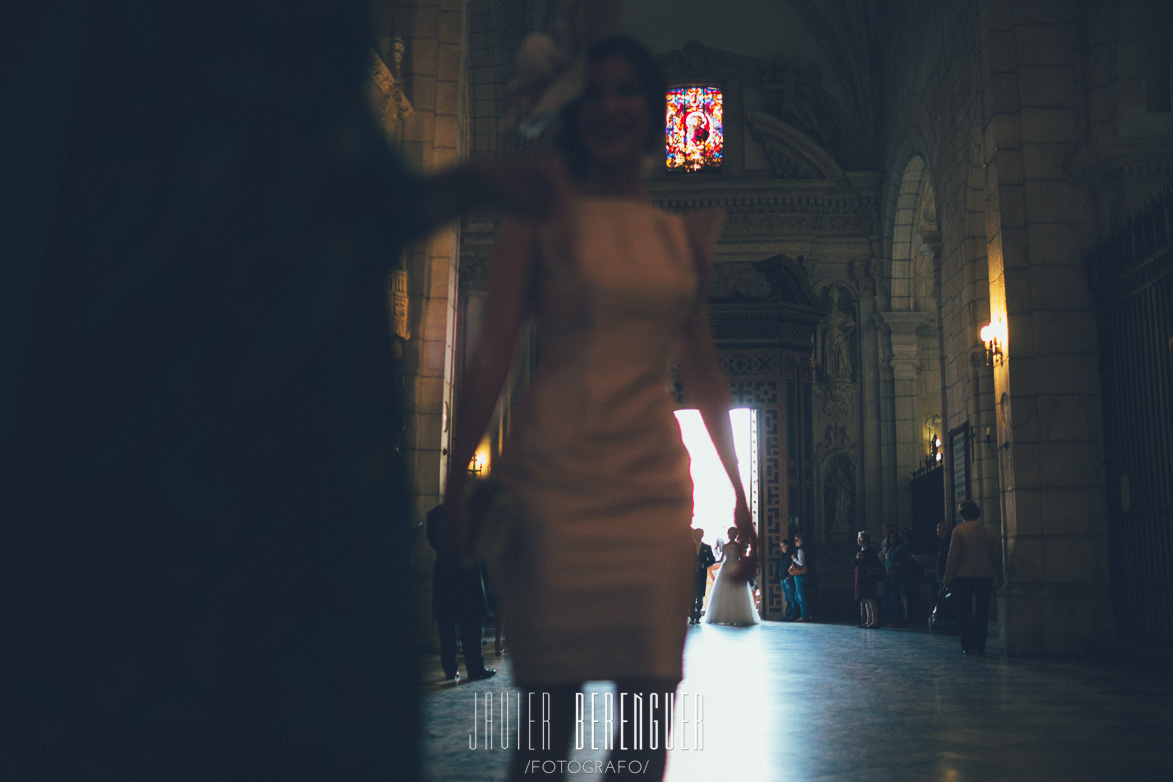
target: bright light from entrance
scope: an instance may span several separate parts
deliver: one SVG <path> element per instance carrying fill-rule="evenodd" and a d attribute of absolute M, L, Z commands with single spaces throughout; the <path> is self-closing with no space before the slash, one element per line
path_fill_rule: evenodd
<path fill-rule="evenodd" d="M 691 474 L 694 485 L 693 526 L 705 529 L 705 542 L 713 544 L 719 539 L 724 540 L 726 531 L 733 523 L 734 493 L 699 411 L 694 409 L 676 411 L 684 443 L 691 456 Z M 758 520 L 758 512 L 753 482 L 757 467 L 754 443 L 756 435 L 756 412 L 748 408 L 740 408 L 729 411 L 742 485 L 750 504 L 756 527 Z"/>

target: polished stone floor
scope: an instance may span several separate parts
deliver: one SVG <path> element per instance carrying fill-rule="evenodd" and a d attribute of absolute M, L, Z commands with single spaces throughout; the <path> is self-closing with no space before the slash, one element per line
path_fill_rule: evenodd
<path fill-rule="evenodd" d="M 1173 780 L 1173 679 L 1082 664 L 1010 659 L 993 649 L 984 657 L 963 657 L 956 638 L 900 629 L 862 630 L 850 625 L 766 623 L 748 629 L 701 625 L 690 629 L 681 693 L 702 697 L 702 719 L 688 728 L 689 748 L 677 744 L 669 756 L 668 781 L 735 780 L 739 782 L 1004 782 L 1136 780 Z M 433 782 L 504 780 L 508 750 L 484 748 L 483 708 L 478 709 L 477 751 L 468 748 L 475 706 L 510 689 L 509 652 L 495 658 L 487 645 L 489 664 L 500 672 L 493 680 L 443 683 L 437 662 L 425 686 L 425 756 Z M 579 761 L 603 759 L 605 752 L 574 752 Z M 601 779 L 601 775 L 581 773 L 566 776 L 575 782 Z M 698 729 L 704 747 L 693 748 Z"/>

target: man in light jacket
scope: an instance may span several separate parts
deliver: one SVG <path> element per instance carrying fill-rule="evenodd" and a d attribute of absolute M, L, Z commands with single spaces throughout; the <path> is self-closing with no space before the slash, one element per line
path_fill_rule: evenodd
<path fill-rule="evenodd" d="M 962 652 L 967 655 L 978 654 L 985 652 L 990 593 L 994 576 L 999 566 L 1001 550 L 999 539 L 995 532 L 979 523 L 980 510 L 974 502 L 966 501 L 959 504 L 958 512 L 964 521 L 953 530 L 943 582 L 946 590 L 952 590 L 956 599 Z"/>

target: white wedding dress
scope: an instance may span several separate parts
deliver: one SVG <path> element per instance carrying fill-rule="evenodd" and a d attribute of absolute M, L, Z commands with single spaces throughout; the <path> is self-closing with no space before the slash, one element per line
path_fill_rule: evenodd
<path fill-rule="evenodd" d="M 744 626 L 756 624 L 760 621 L 755 613 L 750 583 L 740 582 L 733 577 L 733 570 L 745 549 L 737 542 L 728 542 L 723 549 L 723 562 L 716 577 L 705 618 L 705 623 Z"/>

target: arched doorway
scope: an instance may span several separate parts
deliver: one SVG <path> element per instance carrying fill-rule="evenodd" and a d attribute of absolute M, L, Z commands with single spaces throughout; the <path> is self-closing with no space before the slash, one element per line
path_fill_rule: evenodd
<path fill-rule="evenodd" d="M 759 494 L 759 532 L 763 552 L 760 574 L 762 618 L 780 620 L 784 611 L 778 573 L 781 559 L 780 542 L 804 524 L 809 538 L 816 546 L 821 534 L 817 522 L 812 417 L 813 346 L 816 326 L 826 311 L 811 287 L 802 264 L 782 254 L 749 264 L 731 263 L 722 265 L 723 276 L 710 301 L 713 332 L 719 361 L 730 384 L 732 406 L 756 410 Z"/>

